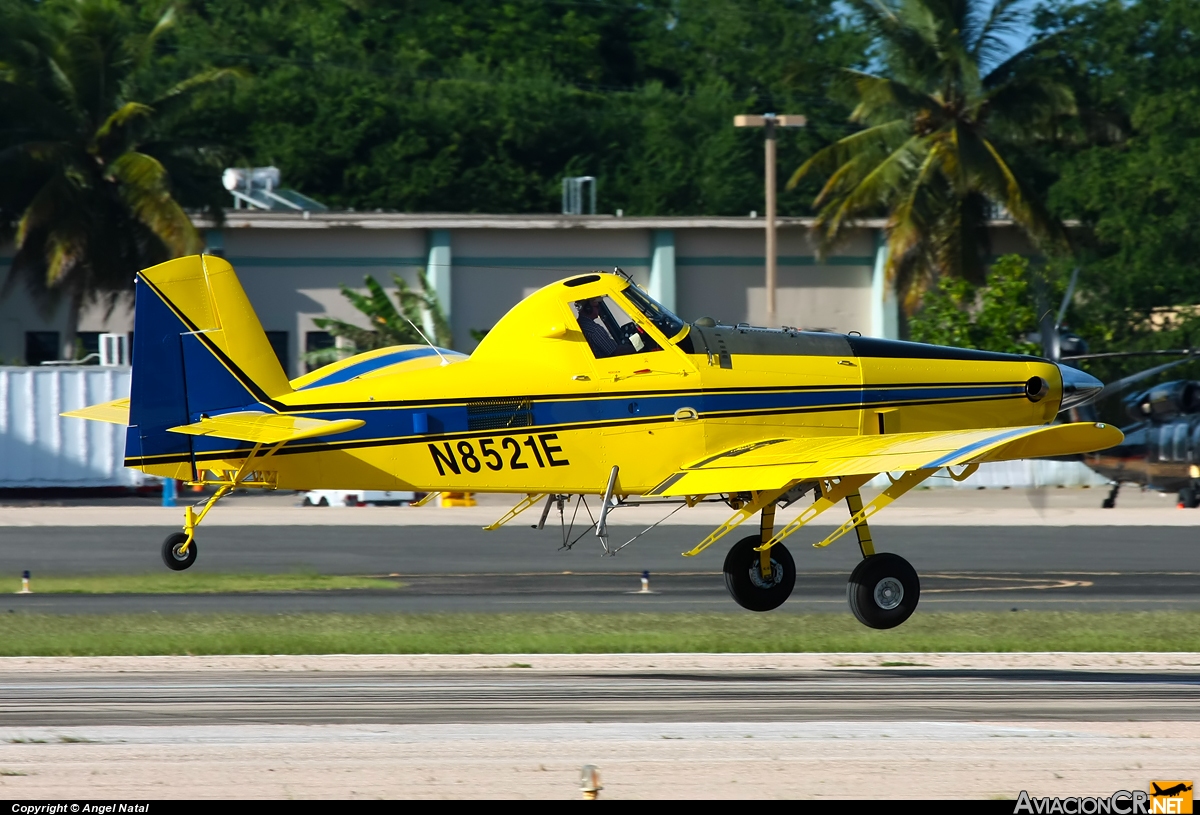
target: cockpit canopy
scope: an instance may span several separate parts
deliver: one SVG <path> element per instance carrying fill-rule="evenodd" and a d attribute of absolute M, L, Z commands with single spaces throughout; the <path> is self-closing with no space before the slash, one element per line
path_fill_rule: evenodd
<path fill-rule="evenodd" d="M 572 310 L 593 353 L 597 358 L 603 358 L 663 350 L 655 338 L 640 328 L 627 312 L 630 305 L 669 339 L 675 339 L 685 328 L 683 321 L 634 285 L 630 284 L 618 291 L 617 296 L 606 294 L 587 297 L 571 302 Z"/>

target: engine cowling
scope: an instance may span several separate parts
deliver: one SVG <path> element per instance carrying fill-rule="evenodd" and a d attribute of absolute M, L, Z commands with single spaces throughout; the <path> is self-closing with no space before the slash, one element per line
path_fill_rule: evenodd
<path fill-rule="evenodd" d="M 1125 405 L 1128 415 L 1136 420 L 1161 419 L 1183 414 L 1200 412 L 1200 382 L 1189 380 L 1180 380 L 1155 386 L 1126 398 Z"/>

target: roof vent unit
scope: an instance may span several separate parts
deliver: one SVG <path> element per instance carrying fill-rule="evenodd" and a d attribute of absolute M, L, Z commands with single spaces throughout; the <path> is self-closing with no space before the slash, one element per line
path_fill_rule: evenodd
<path fill-rule="evenodd" d="M 585 186 L 590 193 L 590 210 L 587 214 L 596 215 L 596 191 L 597 181 L 595 177 L 589 176 L 582 176 L 578 177 L 564 177 L 562 181 L 562 214 L 579 215 L 584 214 Z"/>
<path fill-rule="evenodd" d="M 327 211 L 328 207 L 294 190 L 281 187 L 281 175 L 278 167 L 227 168 L 222 175 L 222 183 L 234 198 L 234 208 L 300 212 Z"/>

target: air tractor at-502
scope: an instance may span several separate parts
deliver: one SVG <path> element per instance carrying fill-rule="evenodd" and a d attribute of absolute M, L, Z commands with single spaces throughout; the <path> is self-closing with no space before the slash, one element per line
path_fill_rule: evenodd
<path fill-rule="evenodd" d="M 835 334 L 721 325 L 707 319 L 688 325 L 620 274 L 584 273 L 548 285 L 515 305 L 469 356 L 427 344 L 373 350 L 288 381 L 230 264 L 213 256 L 192 256 L 147 269 L 137 276 L 131 397 L 69 414 L 127 425 L 126 465 L 147 473 L 216 488 L 199 512 L 187 508 L 183 529 L 164 540 L 161 555 L 170 569 L 187 569 L 197 558 L 196 529 L 217 502 L 235 488 L 499 492 L 524 496 L 492 529 L 532 506 L 541 506 L 540 528 L 552 510 L 574 517 L 589 498 L 597 510 L 591 526 L 607 554 L 609 516 L 630 505 L 663 504 L 665 512 L 713 501 L 727 505 L 732 515 L 684 555 L 694 557 L 756 515 L 759 528 L 731 545 L 724 562 L 725 583 L 737 604 L 758 612 L 776 608 L 789 597 L 796 579 L 795 563 L 783 542 L 829 509 L 844 503 L 851 517 L 814 546 L 822 548 L 853 532 L 862 557 L 848 580 L 851 611 L 866 625 L 886 629 L 904 622 L 917 606 L 921 584 L 911 565 L 896 554 L 876 552 L 868 518 L 942 469 L 961 481 L 983 462 L 1077 454 L 1114 447 L 1123 440 L 1119 429 L 1093 421 L 1053 424 L 1061 410 L 1085 403 L 1101 391 L 1102 383 L 1079 370 L 1044 359 Z M 884 472 L 891 486 L 865 502 L 859 489 Z"/>

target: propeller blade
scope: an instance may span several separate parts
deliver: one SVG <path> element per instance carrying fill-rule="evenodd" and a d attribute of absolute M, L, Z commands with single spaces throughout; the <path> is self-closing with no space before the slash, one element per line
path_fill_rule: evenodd
<path fill-rule="evenodd" d="M 1060 306 L 1054 326 L 1056 331 L 1061 327 L 1068 307 L 1070 303 L 1077 281 L 1080 269 L 1077 265 L 1073 271 L 1066 291 Z"/>
<path fill-rule="evenodd" d="M 1190 356 L 1176 360 L 1148 369 L 1113 382 L 1105 386 L 1096 397 L 1095 401 L 1114 395 L 1137 383 L 1191 360 Z"/>
<path fill-rule="evenodd" d="M 1058 363 L 1061 358 L 1061 349 L 1059 332 L 1053 321 L 1052 312 L 1045 310 L 1040 320 L 1040 330 L 1043 355 L 1052 362 Z"/>

